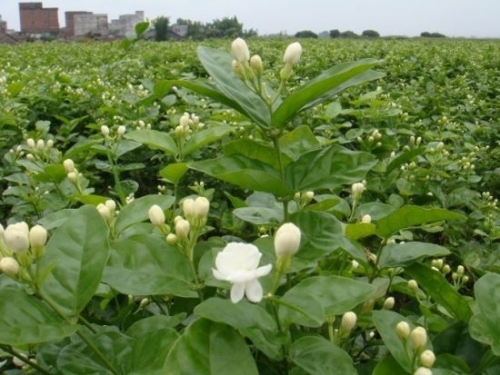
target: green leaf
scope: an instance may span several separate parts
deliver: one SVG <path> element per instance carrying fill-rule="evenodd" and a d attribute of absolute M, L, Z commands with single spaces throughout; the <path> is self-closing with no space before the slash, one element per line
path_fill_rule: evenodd
<path fill-rule="evenodd" d="M 140 147 L 142 143 L 142 142 L 133 141 L 131 140 L 123 139 L 118 142 L 117 145 L 115 153 L 116 153 L 116 157 L 120 157 L 127 153 L 132 151 Z M 144 130 L 147 131 L 149 130 Z"/>
<path fill-rule="evenodd" d="M 383 77 L 383 74 L 373 71 L 364 72 L 376 65 L 380 61 L 372 59 L 365 59 L 355 62 L 342 63 L 324 72 L 294 92 L 286 98 L 272 115 L 272 123 L 273 127 L 283 127 L 301 110 L 317 104 L 329 98 L 335 94 L 349 87 Z"/>
<path fill-rule="evenodd" d="M 149 332 L 136 340 L 132 346 L 132 350 L 127 359 L 127 369 L 125 373 L 128 375 L 164 375 L 163 367 L 165 360 L 174 344 L 179 339 L 179 335 L 174 329 L 162 327 L 155 331 Z"/>
<path fill-rule="evenodd" d="M 385 171 L 387 174 L 391 172 L 395 169 L 400 167 L 404 164 L 407 163 L 417 156 L 422 154 L 426 152 L 426 148 L 422 147 L 418 148 L 415 148 L 405 152 L 400 155 L 396 157 L 390 162 Z"/>
<path fill-rule="evenodd" d="M 407 355 L 404 342 L 398 336 L 396 328 L 401 321 L 405 321 L 409 324 L 411 329 L 415 328 L 411 322 L 403 316 L 395 312 L 387 310 L 377 310 L 373 312 L 372 318 L 374 325 L 382 338 L 383 342 L 398 364 L 408 373 L 412 373 L 411 360 Z"/>
<path fill-rule="evenodd" d="M 429 243 L 418 242 L 414 242 L 396 243 L 385 246 L 381 251 L 378 264 L 380 268 L 402 267 L 406 267 L 423 258 L 428 257 L 446 256 L 450 254 L 450 252 L 447 248 Z"/>
<path fill-rule="evenodd" d="M 137 295 L 159 295 L 168 294 L 185 297 L 196 297 L 197 295 L 192 289 L 191 271 L 187 259 L 174 247 L 168 245 L 162 237 L 155 236 L 150 235 L 137 235 L 125 238 L 114 243 L 110 261 L 104 272 L 103 282 L 124 294 Z"/>
<path fill-rule="evenodd" d="M 34 297 L 29 295 L 23 290 L 18 290 L 5 288 L 0 290 L 0 324 L 2 328 L 0 330 L 0 343 L 13 346 L 19 346 L 29 344 L 36 344 L 49 341 L 59 340 L 72 334 L 79 328 L 77 325 L 69 325 L 60 318 L 42 302 Z"/>
<path fill-rule="evenodd" d="M 160 315 L 156 315 L 146 318 L 140 320 L 131 325 L 127 330 L 126 333 L 129 336 L 137 339 L 146 335 L 153 332 L 166 328 L 174 328 L 182 323 L 182 321 L 186 319 L 186 314 L 185 313 L 172 316 Z"/>
<path fill-rule="evenodd" d="M 378 363 L 373 372 L 372 375 L 389 375 L 387 374 L 396 375 L 408 375 L 408 372 L 404 370 L 392 356 L 386 356 L 382 361 Z"/>
<path fill-rule="evenodd" d="M 285 179 L 289 190 L 293 192 L 322 189 L 335 189 L 347 184 L 351 184 L 363 180 L 366 174 L 376 163 L 375 157 L 368 153 L 363 152 L 351 151 L 338 145 L 332 145 L 326 148 L 309 152 L 302 155 L 294 162 L 290 163 L 285 171 Z"/>
<path fill-rule="evenodd" d="M 302 125 L 285 134 L 279 139 L 280 151 L 293 161 L 297 160 L 301 155 L 316 149 L 320 149 L 320 144 L 314 135 L 309 126 Z M 285 168 L 289 163 L 284 162 Z M 276 151 L 274 157 L 276 160 Z"/>
<path fill-rule="evenodd" d="M 275 148 L 263 144 L 249 139 L 238 139 L 225 145 L 224 146 L 224 156 L 240 155 L 250 159 L 256 160 L 272 167 L 274 170 L 279 171 L 280 168 L 276 150 Z M 283 164 L 288 165 L 292 160 L 285 154 L 282 155 Z"/>
<path fill-rule="evenodd" d="M 151 24 L 147 21 L 143 21 L 145 22 L 140 22 L 135 25 L 135 29 L 136 37 L 139 38 L 147 31 L 150 25 Z"/>
<path fill-rule="evenodd" d="M 272 317 L 268 312 L 258 305 L 250 303 L 246 301 L 241 301 L 235 305 L 230 300 L 218 298 L 210 298 L 197 306 L 194 310 L 195 314 L 203 318 L 216 322 L 226 324 L 236 329 L 240 329 L 256 327 L 263 330 L 273 331 L 277 329 L 276 324 Z"/>
<path fill-rule="evenodd" d="M 465 215 L 443 209 L 435 208 L 426 208 L 418 206 L 403 206 L 387 216 L 378 220 L 377 225 L 377 234 L 382 237 L 386 238 L 400 230 L 419 225 L 446 220 L 463 219 Z"/>
<path fill-rule="evenodd" d="M 308 211 L 304 211 L 291 215 L 290 220 L 299 227 L 302 233 L 302 237 L 300 251 L 294 256 L 305 261 L 313 262 L 334 252 L 341 247 L 345 247 L 350 245 L 345 239 L 341 222 L 332 215 L 324 212 Z"/>
<path fill-rule="evenodd" d="M 136 130 L 125 134 L 124 138 L 132 140 L 148 146 L 153 149 L 159 149 L 170 155 L 174 156 L 178 154 L 178 149 L 177 145 L 175 141 L 168 133 L 160 131 L 154 130 Z"/>
<path fill-rule="evenodd" d="M 369 223 L 354 223 L 352 224 L 347 224 L 345 227 L 345 233 L 346 237 L 352 240 L 356 240 L 376 234 L 376 225 Z"/>
<path fill-rule="evenodd" d="M 290 360 L 309 374 L 320 375 L 358 375 L 353 365 L 353 362 L 349 354 L 337 346 L 331 343 L 322 337 L 312 336 L 306 336 L 295 341 L 291 346 L 289 356 Z"/>
<path fill-rule="evenodd" d="M 159 172 L 159 175 L 164 178 L 168 182 L 174 184 L 178 184 L 182 178 L 189 169 L 186 163 L 173 163 L 168 165 Z"/>
<path fill-rule="evenodd" d="M 19 95 L 23 89 L 24 89 L 25 85 L 23 82 L 13 82 L 15 83 L 11 83 L 6 86 L 7 92 L 9 93 L 11 97 L 15 97 Z"/>
<path fill-rule="evenodd" d="M 175 198 L 171 196 L 159 195 L 149 195 L 134 200 L 123 208 L 116 219 L 115 228 L 116 233 L 119 233 L 132 225 L 143 221 L 149 218 L 148 212 L 152 205 L 156 205 L 160 206 L 164 210 L 170 207 L 175 201 Z"/>
<path fill-rule="evenodd" d="M 250 190 L 268 192 L 280 196 L 285 196 L 291 194 L 282 181 L 278 172 L 268 165 L 256 160 L 253 160 L 241 155 L 230 155 L 232 156 L 190 163 L 189 164 L 190 168 L 207 174 L 216 178 Z"/>
<path fill-rule="evenodd" d="M 492 351 L 496 356 L 500 356 L 500 275 L 492 273 L 487 273 L 478 280 L 474 286 L 474 291 L 477 303 L 480 313 L 475 315 L 470 324 L 472 337 L 479 341 L 487 344 L 491 346 Z"/>
<path fill-rule="evenodd" d="M 40 262 L 40 267 L 43 271 L 49 267 L 54 267 L 41 286 L 41 293 L 64 314 L 69 317 L 76 317 L 83 309 L 93 296 L 99 285 L 104 267 L 107 261 L 109 253 L 108 234 L 108 229 L 107 225 L 94 206 L 84 206 L 79 209 L 61 226 L 54 232 L 46 246 L 46 252 Z"/>
<path fill-rule="evenodd" d="M 274 225 L 279 224 L 283 221 L 284 215 L 284 210 L 276 208 L 254 207 L 244 207 L 233 210 L 233 214 L 240 219 L 255 225 Z"/>
<path fill-rule="evenodd" d="M 405 269 L 405 272 L 411 277 L 416 280 L 421 288 L 439 304 L 445 308 L 449 314 L 460 320 L 467 322 L 472 316 L 472 312 L 466 299 L 455 290 L 441 273 L 433 270 L 429 267 L 416 263 Z"/>
<path fill-rule="evenodd" d="M 194 133 L 188 141 L 185 146 L 183 150 L 183 155 L 185 156 L 191 154 L 204 146 L 214 142 L 218 140 L 232 131 L 233 127 L 229 125 L 220 125 L 219 125 Z"/>
<path fill-rule="evenodd" d="M 376 292 L 376 288 L 370 284 L 339 276 L 313 276 L 302 281 L 293 287 L 284 294 L 281 301 L 289 305 L 297 307 L 299 309 L 294 309 L 281 304 L 279 310 L 280 319 L 288 324 L 295 323 L 310 327 L 319 327 L 324 323 L 326 315 L 339 315 L 351 310 L 358 305 L 369 299 Z M 301 313 L 300 310 L 308 314 Z"/>
<path fill-rule="evenodd" d="M 243 338 L 232 327 L 204 319 L 198 319 L 189 326 L 171 350 L 166 360 L 164 368 L 166 375 L 194 374 L 199 375 L 258 375 L 257 367 L 253 359 L 248 346 Z"/>
<path fill-rule="evenodd" d="M 96 356 L 96 355 L 84 341 L 76 341 L 62 349 L 57 359 L 57 369 L 63 375 L 86 374 L 114 375 L 102 360 Z M 127 366 L 127 362 L 131 352 L 134 340 L 124 335 L 117 332 L 104 332 L 93 336 L 89 338 L 98 351 L 102 353 L 108 360 L 120 373 L 124 373 L 123 371 Z"/>
<path fill-rule="evenodd" d="M 228 54 L 218 50 L 205 47 L 198 47 L 198 56 L 203 66 L 213 79 L 222 93 L 239 104 L 244 111 L 243 114 L 249 117 L 258 124 L 264 127 L 270 127 L 271 123 L 271 118 L 269 108 L 263 99 L 258 95 L 247 87 L 232 71 L 232 62 L 233 58 Z"/>

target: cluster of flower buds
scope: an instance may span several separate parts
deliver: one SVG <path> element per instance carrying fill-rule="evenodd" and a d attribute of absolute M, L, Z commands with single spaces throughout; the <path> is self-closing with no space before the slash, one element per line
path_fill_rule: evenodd
<path fill-rule="evenodd" d="M 116 214 L 116 202 L 113 200 L 109 199 L 103 204 L 101 203 L 97 205 L 97 209 L 99 213 L 105 220 L 108 224 L 111 223 L 111 222 L 113 218 Z"/>
<path fill-rule="evenodd" d="M 150 130 L 151 128 L 151 124 L 149 123 L 146 124 L 143 120 L 137 120 L 135 124 L 135 129 L 138 130 L 143 130 L 145 129 Z"/>
<path fill-rule="evenodd" d="M 305 192 L 297 192 L 295 193 L 293 198 L 297 203 L 299 207 L 299 208 L 303 208 L 313 200 L 315 195 L 313 191 L 307 191 Z"/>
<path fill-rule="evenodd" d="M 435 355 L 433 351 L 425 348 L 428 341 L 428 337 L 426 329 L 422 327 L 417 327 L 412 330 L 407 322 L 401 320 L 396 327 L 396 333 L 406 346 L 411 345 L 411 350 L 415 359 L 412 363 L 417 363 L 416 359 L 418 359 L 420 365 L 413 374 L 418 375 L 433 374 L 430 369 L 433 365 L 436 359 Z"/>
<path fill-rule="evenodd" d="M 431 267 L 432 269 L 441 273 L 444 275 L 446 275 L 451 272 L 451 268 L 450 265 L 445 263 L 443 258 L 438 258 L 440 259 L 436 259 L 432 260 Z"/>
<path fill-rule="evenodd" d="M 75 167 L 74 163 L 72 159 L 65 159 L 63 162 L 63 166 L 65 171 L 67 175 L 68 180 L 72 183 L 76 185 L 78 184 L 79 180 L 82 176 Z"/>
<path fill-rule="evenodd" d="M 29 152 L 26 154 L 26 158 L 30 161 L 36 160 L 37 155 L 44 154 L 53 148 L 54 143 L 52 139 L 45 141 L 43 139 L 39 139 L 35 141 L 33 138 L 28 138 L 26 141 L 27 148 Z M 19 147 L 20 151 L 23 148 Z M 18 156 L 23 156 L 22 154 Z"/>
<path fill-rule="evenodd" d="M 248 80 L 253 81 L 253 78 L 260 78 L 263 72 L 263 65 L 261 57 L 258 55 L 254 55 L 250 58 L 250 51 L 245 41 L 239 37 L 233 41 L 231 46 L 232 52 L 234 59 L 232 63 L 232 67 L 233 71 L 238 77 L 244 81 Z"/>
<path fill-rule="evenodd" d="M 37 259 L 44 255 L 47 238 L 47 230 L 39 225 L 35 225 L 30 229 L 26 222 L 20 222 L 8 225 L 5 229 L 0 225 L 0 230 L 1 234 L 0 241 L 0 271 L 11 277 L 16 277 L 20 271 L 20 267 L 28 267 L 35 257 Z"/>
<path fill-rule="evenodd" d="M 187 198 L 182 202 L 182 206 L 183 212 L 185 217 L 192 227 L 201 228 L 206 224 L 208 214 L 210 206 L 210 203 L 208 199 L 204 197 L 198 197 L 195 199 Z"/>
<path fill-rule="evenodd" d="M 186 112 L 180 117 L 179 124 L 174 131 L 175 135 L 179 137 L 184 137 L 193 131 L 199 130 L 205 127 L 204 123 L 200 122 L 199 117 L 194 114 L 190 114 Z"/>
<path fill-rule="evenodd" d="M 110 136 L 111 132 L 110 128 L 106 125 L 102 125 L 101 128 L 101 132 L 103 136 L 106 141 L 107 141 L 114 139 Z M 126 132 L 126 130 L 127 130 L 125 125 L 121 125 L 116 128 L 115 133 L 115 137 L 118 138 L 122 137 Z"/>

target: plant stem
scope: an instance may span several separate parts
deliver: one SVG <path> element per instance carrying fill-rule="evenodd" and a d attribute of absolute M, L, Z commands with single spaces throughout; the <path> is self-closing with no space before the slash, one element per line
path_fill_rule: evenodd
<path fill-rule="evenodd" d="M 115 185 L 115 189 L 118 196 L 122 205 L 126 205 L 126 198 L 124 194 L 120 179 L 118 170 L 117 169 L 115 161 L 114 161 L 109 152 L 107 154 L 109 164 L 110 164 L 113 174 L 114 181 Z"/>
<path fill-rule="evenodd" d="M 84 333 L 80 331 L 76 331 L 77 334 L 102 362 L 112 373 L 116 375 L 120 375 L 120 373 L 114 366 L 101 352 L 94 344 Z"/>
<path fill-rule="evenodd" d="M 14 350 L 9 346 L 0 344 L 0 349 L 1 349 L 6 352 L 17 358 L 21 361 L 25 363 L 35 369 L 39 372 L 46 375 L 51 375 L 50 372 L 39 365 L 35 362 L 30 361 L 28 358 L 26 358 Z"/>
<path fill-rule="evenodd" d="M 279 134 L 272 137 L 274 147 L 276 149 L 279 166 L 281 179 L 284 184 L 285 184 L 285 170 L 282 155 L 280 148 L 279 139 Z M 289 201 L 290 200 L 286 199 L 283 201 L 284 215 L 284 222 L 288 222 L 289 214 L 288 205 Z"/>

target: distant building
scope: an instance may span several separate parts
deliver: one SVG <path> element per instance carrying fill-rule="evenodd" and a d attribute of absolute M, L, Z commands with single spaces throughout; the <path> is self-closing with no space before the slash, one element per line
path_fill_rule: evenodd
<path fill-rule="evenodd" d="M 3 35 L 7 33 L 7 22 L 3 20 L 2 19 L 1 14 L 0 16 L 0 35 Z"/>
<path fill-rule="evenodd" d="M 171 26 L 171 31 L 179 38 L 184 38 L 187 36 L 188 30 L 188 25 L 181 25 L 175 24 Z"/>
<path fill-rule="evenodd" d="M 25 3 L 19 3 L 19 8 L 21 28 L 21 32 L 25 34 L 59 34 L 58 8 L 43 8 L 43 4 L 40 2 L 27 2 Z"/>
<path fill-rule="evenodd" d="M 136 24 L 144 21 L 144 11 L 136 11 L 135 14 L 120 15 L 118 20 L 111 20 L 109 27 L 110 33 L 121 36 L 126 36 L 127 34 L 131 34 L 135 33 L 135 26 Z"/>
<path fill-rule="evenodd" d="M 73 28 L 75 37 L 95 35 L 100 36 L 104 36 L 108 35 L 109 31 L 108 24 L 108 18 L 107 14 L 101 14 L 86 13 L 82 14 L 75 14 L 73 18 L 74 18 L 74 23 Z"/>
<path fill-rule="evenodd" d="M 69 11 L 65 12 L 65 36 L 71 38 L 75 36 L 75 30 L 74 19 L 75 15 L 87 14 L 91 14 L 91 12 L 83 11 Z"/>

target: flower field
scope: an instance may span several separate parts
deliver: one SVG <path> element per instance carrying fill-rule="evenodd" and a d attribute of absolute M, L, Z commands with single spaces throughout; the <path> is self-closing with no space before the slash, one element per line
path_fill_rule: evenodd
<path fill-rule="evenodd" d="M 500 41 L 475 40 L 326 40 L 239 39 L 198 42 L 53 43 L 0 46 L 0 123 L 1 185 L 0 206 L 0 372 L 7 374 L 36 374 L 323 375 L 438 375 L 469 374 L 494 375 L 500 373 L 500 226 Z"/>

